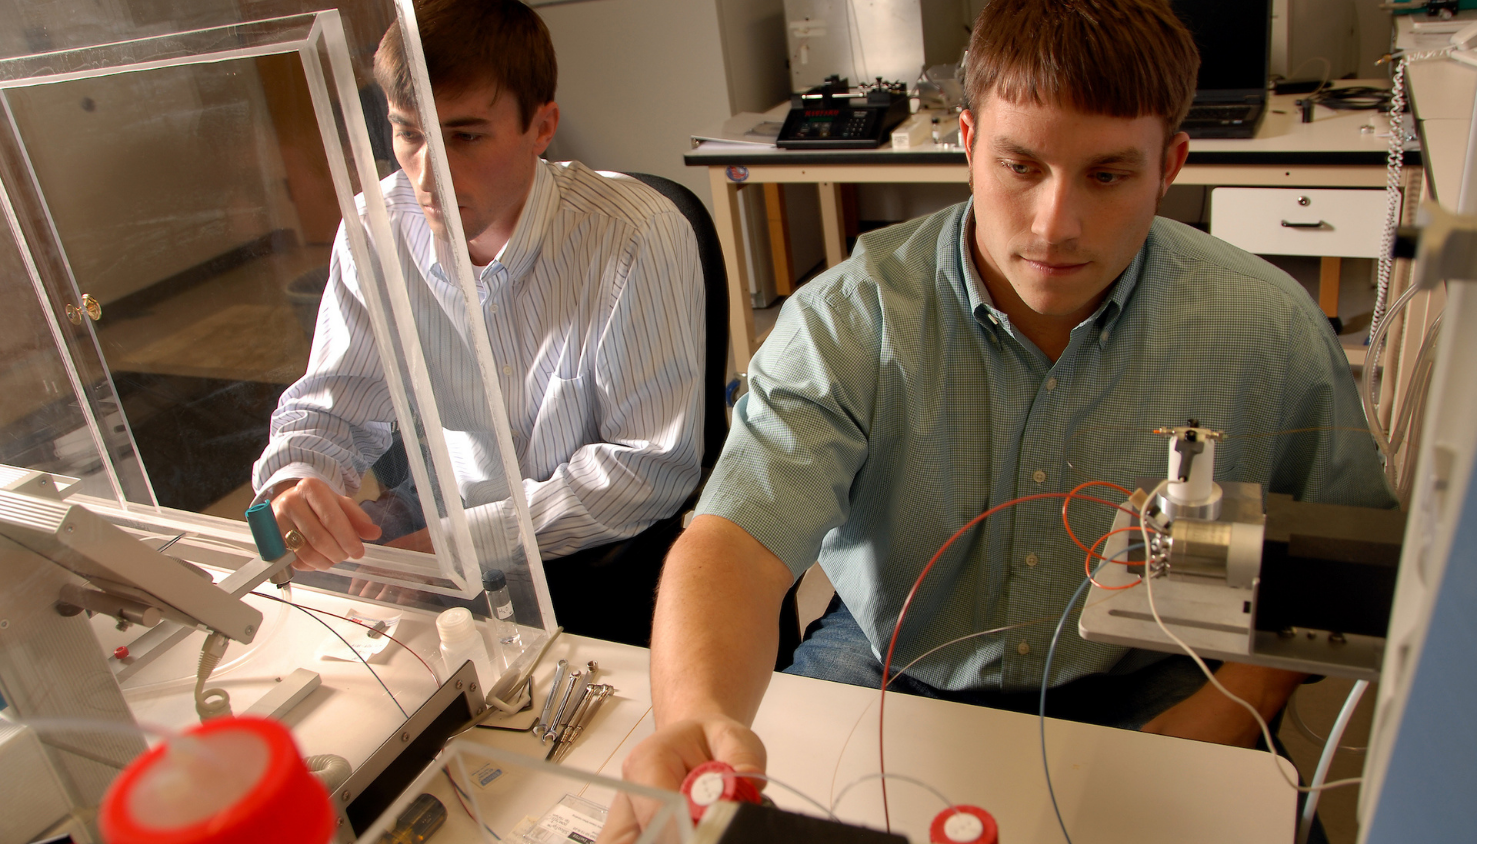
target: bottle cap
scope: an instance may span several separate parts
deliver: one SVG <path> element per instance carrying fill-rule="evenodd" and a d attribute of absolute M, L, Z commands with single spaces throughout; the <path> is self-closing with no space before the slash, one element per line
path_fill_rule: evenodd
<path fill-rule="evenodd" d="M 298 844 L 325 844 L 334 830 L 334 815 L 326 790 L 309 772 L 289 731 L 278 722 L 252 717 L 224 717 L 191 728 L 181 736 L 162 743 L 136 758 L 108 788 L 98 814 L 102 837 L 111 844 L 254 844 L 270 841 Z"/>
<path fill-rule="evenodd" d="M 681 792 L 687 797 L 690 814 L 695 823 L 700 820 L 706 809 L 716 801 L 745 802 L 760 804 L 762 800 L 759 790 L 751 779 L 737 775 L 733 767 L 725 762 L 715 760 L 704 763 L 693 769 L 681 785 Z"/>
<path fill-rule="evenodd" d="M 441 642 L 451 642 L 465 638 L 478 632 L 471 611 L 464 607 L 455 607 L 444 611 L 437 616 L 436 623 Z"/>
<path fill-rule="evenodd" d="M 505 587 L 507 584 L 506 577 L 503 570 L 499 569 L 485 570 L 482 574 L 482 583 L 484 591 L 489 592 L 495 591 Z"/>
<path fill-rule="evenodd" d="M 998 844 L 999 839 L 998 828 L 994 818 L 984 809 L 970 805 L 954 805 L 944 810 L 935 817 L 929 829 L 929 836 L 932 844 Z"/>

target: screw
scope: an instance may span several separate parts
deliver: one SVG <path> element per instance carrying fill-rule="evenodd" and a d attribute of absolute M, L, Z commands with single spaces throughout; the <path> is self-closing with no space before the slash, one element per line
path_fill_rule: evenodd
<path fill-rule="evenodd" d="M 10 625 L 9 619 L 0 619 L 0 630 L 7 629 Z"/>
<path fill-rule="evenodd" d="M 70 534 L 75 533 L 75 525 L 69 524 L 65 526 L 65 531 Z"/>
<path fill-rule="evenodd" d="M 245 629 L 245 636 L 253 636 L 255 632 L 254 626 L 247 626 Z"/>
<path fill-rule="evenodd" d="M 1290 627 L 1287 627 L 1277 632 L 1280 639 L 1287 639 L 1295 638 L 1296 632 L 1294 628 Z"/>
<path fill-rule="evenodd" d="M 1343 633 L 1336 632 L 1329 633 L 1329 639 L 1330 643 L 1339 644 L 1345 644 L 1347 640 Z"/>
<path fill-rule="evenodd" d="M 43 476 L 38 479 L 38 485 L 44 487 L 51 485 L 48 476 Z"/>
<path fill-rule="evenodd" d="M 1306 632 L 1307 639 L 1312 640 L 1316 638 L 1315 633 L 1310 630 Z"/>
<path fill-rule="evenodd" d="M 341 793 L 341 800 L 345 802 L 349 801 L 351 797 L 350 791 L 346 790 Z"/>
<path fill-rule="evenodd" d="M 1310 198 L 1306 196 L 1300 196 L 1297 200 L 1297 205 L 1305 207 L 1310 205 Z"/>
<path fill-rule="evenodd" d="M 336 826 L 341 827 L 344 825 L 344 818 L 340 817 L 336 819 Z"/>
<path fill-rule="evenodd" d="M 477 683 L 470 683 L 468 689 L 471 692 L 475 692 L 478 688 Z"/>
<path fill-rule="evenodd" d="M 455 689 L 462 691 L 463 687 L 463 683 L 461 679 L 455 681 Z"/>
<path fill-rule="evenodd" d="M 410 737 L 408 732 L 402 732 L 400 736 L 400 740 L 404 743 L 409 741 Z"/>
<path fill-rule="evenodd" d="M 116 630 L 123 632 L 128 630 L 131 626 L 131 622 L 124 618 L 118 618 L 116 626 Z"/>

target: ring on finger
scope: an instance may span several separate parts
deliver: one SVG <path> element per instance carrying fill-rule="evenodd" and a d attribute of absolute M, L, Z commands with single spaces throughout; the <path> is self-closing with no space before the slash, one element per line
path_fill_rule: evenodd
<path fill-rule="evenodd" d="M 289 550 L 295 552 L 305 545 L 307 541 L 304 535 L 294 528 L 286 531 L 283 536 L 286 545 Z"/>

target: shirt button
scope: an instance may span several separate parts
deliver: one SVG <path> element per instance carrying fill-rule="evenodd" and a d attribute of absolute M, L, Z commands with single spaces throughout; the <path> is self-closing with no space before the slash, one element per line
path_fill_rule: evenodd
<path fill-rule="evenodd" d="M 1027 642 L 1023 641 L 1017 645 L 1016 649 L 1017 653 L 1024 656 L 1030 653 L 1030 647 Z"/>
<path fill-rule="evenodd" d="M 1109 338 L 1110 334 L 1109 330 L 1107 329 L 1101 332 L 1100 338 L 1101 342 L 1107 342 Z"/>
<path fill-rule="evenodd" d="M 1034 471 L 1032 476 L 1034 481 L 1039 484 L 1045 483 L 1047 479 L 1047 474 L 1042 470 L 1039 469 Z"/>
<path fill-rule="evenodd" d="M 498 313 L 498 303 L 490 303 L 488 307 L 489 312 L 493 314 Z"/>
<path fill-rule="evenodd" d="M 503 374 L 508 375 L 512 374 L 512 367 L 509 365 L 503 365 L 502 370 Z"/>
<path fill-rule="evenodd" d="M 1049 378 L 1045 385 L 1046 389 L 1050 392 L 1054 390 L 1057 386 L 1058 382 L 1056 378 L 1052 377 L 1053 378 Z"/>
<path fill-rule="evenodd" d="M 1035 567 L 1038 562 L 1038 556 L 1034 553 L 1028 553 L 1025 558 L 1025 562 L 1028 567 Z"/>

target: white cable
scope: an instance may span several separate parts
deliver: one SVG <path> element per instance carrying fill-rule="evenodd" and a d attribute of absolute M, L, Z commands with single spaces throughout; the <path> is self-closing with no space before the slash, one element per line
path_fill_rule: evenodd
<path fill-rule="evenodd" d="M 914 784 L 928 791 L 944 804 L 945 808 L 951 808 L 954 804 L 934 787 L 914 777 L 900 774 L 876 772 L 859 777 L 847 784 L 834 799 L 828 809 L 829 816 L 836 818 L 834 814 L 838 805 L 852 788 L 862 783 L 876 779 L 884 780 L 893 779 Z"/>
<path fill-rule="evenodd" d="M 1309 793 L 1359 783 L 1363 778 L 1350 778 L 1312 787 L 1302 787 L 1290 778 L 1277 760 L 1279 759 L 1268 724 L 1254 706 L 1230 692 L 1216 677 L 1213 672 L 1195 651 L 1167 627 L 1159 614 L 1154 600 L 1152 564 L 1154 556 L 1147 531 L 1148 523 L 1151 519 L 1146 512 L 1169 480 L 1162 480 L 1147 497 L 1139 515 L 1140 532 L 1146 545 L 1146 565 L 1144 577 L 1148 598 L 1148 602 L 1153 618 L 1164 634 L 1195 662 L 1211 684 L 1222 694 L 1248 711 L 1257 722 L 1278 773 L 1296 791 Z M 1158 536 L 1163 535 L 1165 529 L 1154 523 L 1149 526 L 1158 531 Z"/>
<path fill-rule="evenodd" d="M 1323 783 L 1348 723 L 1368 684 L 1366 680 L 1359 680 L 1354 685 L 1331 730 L 1323 752 L 1311 781 L 1311 789 L 1305 801 L 1296 837 L 1296 844 L 1306 844 L 1320 797 L 1319 789 L 1323 787 Z"/>
<path fill-rule="evenodd" d="M 221 688 L 204 688 L 206 682 L 228 647 L 228 638 L 219 633 L 212 633 L 205 640 L 200 658 L 194 697 L 196 710 L 202 722 L 206 722 L 211 719 L 232 714 L 227 691 Z"/>
<path fill-rule="evenodd" d="M 317 778 L 327 791 L 331 792 L 346 781 L 352 774 L 352 767 L 348 761 L 341 756 L 330 754 L 321 754 L 305 757 L 304 762 L 312 775 Z"/>

